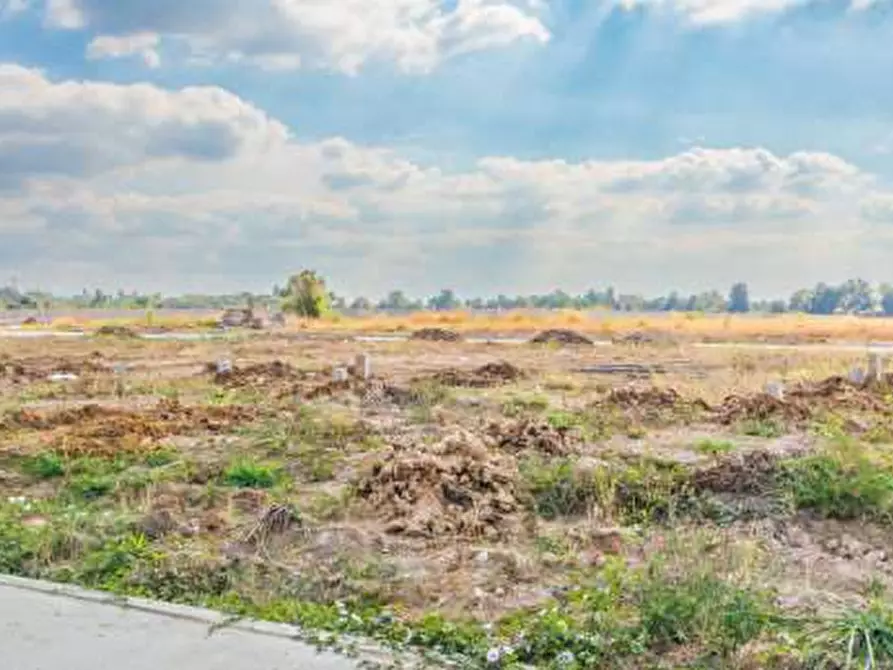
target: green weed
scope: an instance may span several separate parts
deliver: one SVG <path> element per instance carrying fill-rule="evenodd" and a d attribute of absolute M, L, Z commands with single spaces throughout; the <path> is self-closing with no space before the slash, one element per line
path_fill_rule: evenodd
<path fill-rule="evenodd" d="M 748 436 L 759 437 L 769 439 L 777 438 L 783 436 L 786 432 L 785 427 L 780 422 L 773 420 L 749 420 L 742 423 L 740 427 L 741 433 Z"/>
<path fill-rule="evenodd" d="M 841 607 L 832 615 L 811 624 L 806 630 L 805 641 L 812 661 L 817 667 L 862 670 L 871 670 L 893 667 L 893 609 L 888 602 L 876 599 L 863 608 Z"/>
<path fill-rule="evenodd" d="M 720 440 L 705 439 L 698 441 L 695 445 L 695 450 L 703 454 L 710 455 L 720 455 L 729 453 L 735 450 L 735 445 L 733 442 L 726 440 Z"/>
<path fill-rule="evenodd" d="M 66 465 L 62 457 L 53 452 L 43 452 L 35 456 L 27 458 L 23 464 L 22 468 L 25 473 L 41 479 L 51 479 L 64 476 L 66 472 Z"/>
<path fill-rule="evenodd" d="M 893 473 L 864 454 L 856 453 L 836 452 L 790 460 L 783 464 L 783 481 L 798 508 L 815 510 L 826 517 L 841 519 L 893 519 Z"/>
<path fill-rule="evenodd" d="M 507 417 L 514 418 L 522 416 L 526 414 L 539 414 L 546 411 L 549 407 L 549 400 L 546 396 L 540 395 L 516 395 L 505 401 L 502 406 L 502 414 Z"/>
<path fill-rule="evenodd" d="M 283 480 L 283 472 L 280 467 L 247 459 L 240 459 L 229 465 L 223 473 L 223 481 L 228 486 L 239 488 L 246 488 L 267 489 L 272 488 L 279 482 Z"/>

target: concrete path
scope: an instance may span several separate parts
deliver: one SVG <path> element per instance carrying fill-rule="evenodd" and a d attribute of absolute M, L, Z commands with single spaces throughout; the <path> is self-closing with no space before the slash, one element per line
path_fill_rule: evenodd
<path fill-rule="evenodd" d="M 99 668 L 138 670 L 356 670 L 358 663 L 333 653 L 322 653 L 293 639 L 297 630 L 289 626 L 242 621 L 226 623 L 225 616 L 202 609 L 165 605 L 137 599 L 117 599 L 104 594 L 16 578 L 0 577 L 0 667 L 11 670 L 95 670 Z"/>

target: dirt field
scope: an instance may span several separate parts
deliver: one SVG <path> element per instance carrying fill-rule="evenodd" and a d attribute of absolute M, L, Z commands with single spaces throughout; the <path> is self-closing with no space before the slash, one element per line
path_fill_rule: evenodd
<path fill-rule="evenodd" d="M 856 385 L 845 377 L 863 354 L 694 348 L 684 343 L 632 338 L 609 348 L 574 343 L 554 333 L 546 344 L 479 344 L 431 333 L 407 342 L 356 343 L 335 338 L 296 342 L 271 333 L 242 341 L 150 341 L 114 336 L 60 341 L 0 339 L 0 571 L 217 608 L 236 614 L 301 624 L 314 639 L 332 645 L 345 633 L 428 654 L 432 664 L 466 667 L 659 668 L 795 668 L 892 667 L 893 615 L 888 604 L 893 578 L 893 416 L 893 387 L 886 381 Z M 369 354 L 374 378 L 333 380 L 333 367 L 349 367 L 360 352 Z M 770 380 L 785 383 L 783 399 L 761 392 Z"/>

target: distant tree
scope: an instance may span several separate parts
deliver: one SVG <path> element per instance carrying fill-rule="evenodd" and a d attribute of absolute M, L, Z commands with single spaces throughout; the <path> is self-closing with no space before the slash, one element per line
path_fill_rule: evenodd
<path fill-rule="evenodd" d="M 350 305 L 350 309 L 354 310 L 365 311 L 371 311 L 374 307 L 370 300 L 364 297 L 357 297 Z"/>
<path fill-rule="evenodd" d="M 728 301 L 728 311 L 734 313 L 746 313 L 750 311 L 750 305 L 749 290 L 746 283 L 740 282 L 733 285 L 731 288 Z"/>
<path fill-rule="evenodd" d="M 331 310 L 330 295 L 326 288 L 325 280 L 312 270 L 303 270 L 299 274 L 290 276 L 285 287 L 279 292 L 282 300 L 281 307 L 283 311 L 307 318 L 320 318 Z"/>
<path fill-rule="evenodd" d="M 379 302 L 379 306 L 381 309 L 405 311 L 411 309 L 413 304 L 411 300 L 405 295 L 403 291 L 395 290 L 389 293 L 386 298 Z"/>
<path fill-rule="evenodd" d="M 444 289 L 437 295 L 428 299 L 428 307 L 431 309 L 441 311 L 456 309 L 460 307 L 461 303 L 456 296 L 452 289 Z"/>

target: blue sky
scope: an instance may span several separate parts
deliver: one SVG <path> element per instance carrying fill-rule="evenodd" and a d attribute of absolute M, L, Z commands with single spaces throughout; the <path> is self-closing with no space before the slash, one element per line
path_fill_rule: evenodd
<path fill-rule="evenodd" d="M 855 276 L 887 281 L 893 215 L 893 4 L 885 0 L 384 0 L 254 0 L 249 11 L 241 0 L 0 0 L 0 233 L 8 244 L 0 256 L 0 273 L 61 291 L 96 284 L 167 291 L 266 288 L 297 267 L 316 266 L 345 294 L 379 294 L 397 285 L 422 294 L 450 285 L 467 294 L 582 289 L 609 284 L 635 291 L 698 290 L 748 279 L 757 294 L 785 293 L 800 285 Z"/>

